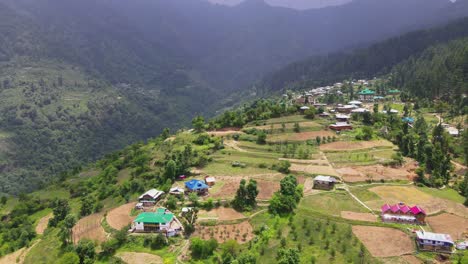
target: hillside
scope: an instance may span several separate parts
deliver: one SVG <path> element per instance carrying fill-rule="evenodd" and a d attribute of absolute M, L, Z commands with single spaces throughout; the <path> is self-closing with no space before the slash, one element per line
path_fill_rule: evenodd
<path fill-rule="evenodd" d="M 392 80 L 392 85 L 399 87 L 417 97 L 438 98 L 453 102 L 458 102 L 466 106 L 466 102 L 458 101 L 462 96 L 468 92 L 468 38 L 463 38 L 444 44 L 440 44 L 429 48 L 417 56 L 412 56 L 408 59 L 394 67 L 391 72 Z"/>
<path fill-rule="evenodd" d="M 344 79 L 363 78 L 372 78 L 380 75 L 389 73 L 393 67 L 411 57 L 418 57 L 423 51 L 432 46 L 442 43 L 446 43 L 452 40 L 468 36 L 468 18 L 464 18 L 444 26 L 426 30 L 412 32 L 404 35 L 386 40 L 373 45 L 367 48 L 359 49 L 353 52 L 347 53 L 336 53 L 325 56 L 315 57 L 302 61 L 294 63 L 278 71 L 271 73 L 261 80 L 257 87 L 259 93 L 267 93 L 271 91 L 282 91 L 289 88 L 300 88 L 314 86 L 319 86 L 339 81 Z"/>
<path fill-rule="evenodd" d="M 455 239 L 463 238 L 468 210 L 462 204 L 468 194 L 463 176 L 453 173 L 448 179 L 436 174 L 437 166 L 427 177 L 427 184 L 448 181 L 447 187 L 440 189 L 423 186 L 416 176 L 418 170 L 415 159 L 422 155 L 425 165 L 440 160 L 439 142 L 447 142 L 449 149 L 458 142 L 445 133 L 437 135 L 437 121 L 430 112 L 432 108 L 422 108 L 412 111 L 410 116 L 419 119 L 413 129 L 400 122 L 404 112 L 393 115 L 377 112 L 369 113 L 369 119 L 355 115 L 352 120 L 353 130 L 336 133 L 327 128 L 335 118 L 301 113 L 293 98 L 273 99 L 257 101 L 205 123 L 201 118 L 194 119 L 193 130 L 182 130 L 172 135 L 166 132 L 148 142 L 131 145 L 63 178 L 56 184 L 30 194 L 4 200 L 0 206 L 0 214 L 12 220 L 0 221 L 0 256 L 0 264 L 21 255 L 25 263 L 111 263 L 143 258 L 166 263 L 237 263 L 282 263 L 288 259 L 293 263 L 410 263 L 435 260 L 440 254 L 420 251 L 415 247 L 413 229 L 419 229 L 418 225 L 403 223 L 385 223 L 379 218 L 381 205 L 403 202 L 409 206 L 418 205 L 427 213 L 425 230 L 448 233 Z M 143 233 L 128 233 L 129 225 L 142 212 L 135 208 L 139 196 L 151 188 L 166 191 L 155 206 L 145 207 L 147 213 L 166 206 L 184 226 L 184 233 L 173 237 Z M 183 188 L 189 180 L 204 180 L 206 176 L 214 177 L 216 183 L 203 195 L 166 193 L 173 187 Z M 338 181 L 336 188 L 325 190 L 315 188 L 314 178 L 317 174 L 331 176 Z M 392 108 L 403 109 L 401 102 L 390 96 L 376 109 Z M 419 151 L 420 142 L 435 147 L 434 156 Z M 467 252 L 450 255 L 450 261 L 467 260 Z M 385 122 L 391 133 L 385 134 L 381 128 Z M 363 107 L 373 109 L 373 103 L 364 103 Z M 324 107 L 327 112 L 336 106 L 331 104 Z M 411 154 L 403 146 L 413 145 Z M 212 128 L 226 128 L 222 131 L 211 131 Z M 371 134 L 366 140 L 362 139 L 367 132 Z M 182 181 L 178 175 L 187 176 Z M 424 136 L 425 131 L 434 131 Z M 410 144 L 407 136 L 413 137 Z M 443 113 L 445 119 L 450 113 Z M 406 130 L 405 138 L 400 136 Z"/>

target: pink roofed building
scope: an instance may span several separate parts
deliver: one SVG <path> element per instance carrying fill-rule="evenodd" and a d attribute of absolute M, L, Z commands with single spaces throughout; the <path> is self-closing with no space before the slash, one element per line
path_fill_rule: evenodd
<path fill-rule="evenodd" d="M 425 220 L 426 214 L 424 210 L 418 206 L 410 207 L 404 204 L 398 204 L 392 205 L 386 204 L 381 207 L 381 215 L 382 221 L 387 222 L 398 222 L 402 223 L 421 224 L 426 224 Z"/>

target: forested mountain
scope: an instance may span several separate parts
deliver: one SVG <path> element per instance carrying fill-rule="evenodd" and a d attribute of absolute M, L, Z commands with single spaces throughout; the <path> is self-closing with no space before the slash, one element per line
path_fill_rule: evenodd
<path fill-rule="evenodd" d="M 468 18 L 463 18 L 447 25 L 427 30 L 422 30 L 409 33 L 374 44 L 367 48 L 358 49 L 352 52 L 344 53 L 335 53 L 330 55 L 313 57 L 306 60 L 294 63 L 280 70 L 267 75 L 260 83 L 257 88 L 260 93 L 266 93 L 272 91 L 280 91 L 285 89 L 298 87 L 302 88 L 310 86 L 324 85 L 350 78 L 372 78 L 378 75 L 389 73 L 394 66 L 413 56 L 417 57 L 427 48 L 440 43 L 445 43 L 452 40 L 468 36 Z"/>
<path fill-rule="evenodd" d="M 439 98 L 447 100 L 451 100 L 452 104 L 462 103 L 462 95 L 468 93 L 468 38 L 464 38 L 444 44 L 434 46 L 427 49 L 419 56 L 413 56 L 404 62 L 394 67 L 391 73 L 391 80 L 393 85 L 397 87 L 401 87 L 406 91 L 418 97 L 435 98 Z"/>
<path fill-rule="evenodd" d="M 269 6 L 258 0 L 249 0 L 235 7 L 214 5 L 202 0 L 140 1 L 116 0 L 0 0 L 0 112 L 0 192 L 17 193 L 30 190 L 54 178 L 58 174 L 133 142 L 151 137 L 159 133 L 164 127 L 177 128 L 187 124 L 196 113 L 210 115 L 220 108 L 231 93 L 239 94 L 249 83 L 265 73 L 305 56 L 334 51 L 369 42 L 434 23 L 440 23 L 460 15 L 453 12 L 454 5 L 448 0 L 413 0 L 383 1 L 357 0 L 342 6 L 303 11 Z M 434 15 L 437 11 L 440 15 L 436 22 Z"/>

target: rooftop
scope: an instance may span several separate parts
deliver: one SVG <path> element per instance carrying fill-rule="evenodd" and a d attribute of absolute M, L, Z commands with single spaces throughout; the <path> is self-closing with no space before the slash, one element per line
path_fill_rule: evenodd
<path fill-rule="evenodd" d="M 198 190 L 207 189 L 210 187 L 207 185 L 202 181 L 194 179 L 184 183 L 186 187 L 187 188 L 191 190 Z"/>
<path fill-rule="evenodd" d="M 315 177 L 314 180 L 315 181 L 333 182 L 336 182 L 336 179 L 335 178 L 330 176 L 325 176 L 319 175 Z"/>
<path fill-rule="evenodd" d="M 416 234 L 418 239 L 430 240 L 435 241 L 444 242 L 454 244 L 454 243 L 450 235 L 446 234 L 436 233 L 421 231 L 417 231 Z"/>
<path fill-rule="evenodd" d="M 164 224 L 168 223 L 172 221 L 174 217 L 175 216 L 164 208 L 158 208 L 156 212 L 144 212 L 139 214 L 134 221 L 135 222 L 139 222 L 155 224 Z"/>
<path fill-rule="evenodd" d="M 375 93 L 374 91 L 367 88 L 363 90 L 358 93 L 360 95 L 374 95 Z"/>
<path fill-rule="evenodd" d="M 139 198 L 140 199 L 145 198 L 143 197 L 147 195 L 150 196 L 154 199 L 158 198 L 160 196 L 165 193 L 162 191 L 160 191 L 156 189 L 152 189 L 148 191 L 141 195 Z"/>

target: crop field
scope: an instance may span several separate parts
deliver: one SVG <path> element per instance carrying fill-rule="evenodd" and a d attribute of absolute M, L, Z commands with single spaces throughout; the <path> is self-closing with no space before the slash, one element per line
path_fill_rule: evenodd
<path fill-rule="evenodd" d="M 318 131 L 301 132 L 297 133 L 288 133 L 278 134 L 268 135 L 267 140 L 267 142 L 278 143 L 276 142 L 293 141 L 299 141 L 316 140 L 317 137 L 323 138 L 324 137 L 332 137 L 337 135 L 332 131 L 328 130 L 320 130 Z"/>
<path fill-rule="evenodd" d="M 440 214 L 441 215 L 427 217 L 426 220 L 432 228 L 434 232 L 450 234 L 452 239 L 456 240 L 460 239 L 464 239 L 468 238 L 463 235 L 464 233 L 468 235 L 468 216 L 463 217 L 446 213 Z"/>
<path fill-rule="evenodd" d="M 403 232 L 395 229 L 390 228 L 367 226 L 353 226 L 353 233 L 357 236 L 370 252 L 373 256 L 378 257 L 386 257 L 399 256 L 413 253 L 415 249 L 414 244 L 410 237 Z"/>
<path fill-rule="evenodd" d="M 348 211 L 364 213 L 369 212 L 363 206 L 358 203 L 350 196 L 345 192 L 336 192 L 332 193 L 323 193 L 304 197 L 298 207 L 310 209 L 321 213 L 326 214 L 337 216 L 341 216 L 341 211 Z"/>
<path fill-rule="evenodd" d="M 236 220 L 245 218 L 245 216 L 241 213 L 231 208 L 221 207 L 217 208 L 216 208 L 209 211 L 204 210 L 200 210 L 198 214 L 198 221 L 206 219 L 212 219 L 221 221 L 232 220 Z"/>
<path fill-rule="evenodd" d="M 328 152 L 335 151 L 341 151 L 360 150 L 364 149 L 383 148 L 388 148 L 392 149 L 394 147 L 392 143 L 386 140 L 377 140 L 373 141 L 352 141 L 354 142 L 346 141 L 339 141 L 321 145 L 320 150 Z"/>
<path fill-rule="evenodd" d="M 259 192 L 257 199 L 262 200 L 266 200 L 270 199 L 277 190 L 279 190 L 279 182 L 283 175 L 276 173 L 272 173 L 268 174 L 252 175 L 250 177 L 246 176 L 233 176 L 217 177 L 217 182 L 210 191 L 210 197 L 217 199 L 233 199 L 242 179 L 247 179 L 252 178 L 257 181 L 257 185 Z"/>
<path fill-rule="evenodd" d="M 252 225 L 247 221 L 245 221 L 238 224 L 222 225 L 209 226 L 197 225 L 196 232 L 192 235 L 195 237 L 199 237 L 202 239 L 207 240 L 212 238 L 216 239 L 219 243 L 223 243 L 231 239 L 236 241 L 241 244 L 245 243 L 249 241 L 254 237 Z"/>
<path fill-rule="evenodd" d="M 128 203 L 113 209 L 108 212 L 106 218 L 108 225 L 117 230 L 119 230 L 125 227 L 126 226 L 131 224 L 134 218 L 130 215 L 132 210 L 135 206 L 136 202 L 131 202 L 133 203 Z"/>
<path fill-rule="evenodd" d="M 372 165 L 384 162 L 390 160 L 392 155 L 395 153 L 392 149 L 372 149 L 374 150 L 362 151 L 358 151 L 336 152 L 327 152 L 326 155 L 330 162 L 334 164 L 334 166 L 338 167 L 355 166 L 359 166 Z"/>
<path fill-rule="evenodd" d="M 415 176 L 415 169 L 416 167 L 414 162 L 407 163 L 401 167 L 395 167 L 395 168 L 378 164 L 377 165 L 361 166 L 344 167 L 336 169 L 345 182 L 363 182 L 372 179 L 373 181 L 386 180 L 406 180 L 411 181 Z"/>
<path fill-rule="evenodd" d="M 73 242 L 76 243 L 80 240 L 85 238 L 90 240 L 102 242 L 106 240 L 107 236 L 102 226 L 101 225 L 101 221 L 103 217 L 104 213 L 97 213 L 85 217 L 79 220 L 73 228 Z"/>
<path fill-rule="evenodd" d="M 163 264 L 164 262 L 162 258 L 156 255 L 147 253 L 133 252 L 120 252 L 115 255 L 119 258 L 125 263 L 130 264 L 138 264 L 142 263 L 151 264 Z"/>

